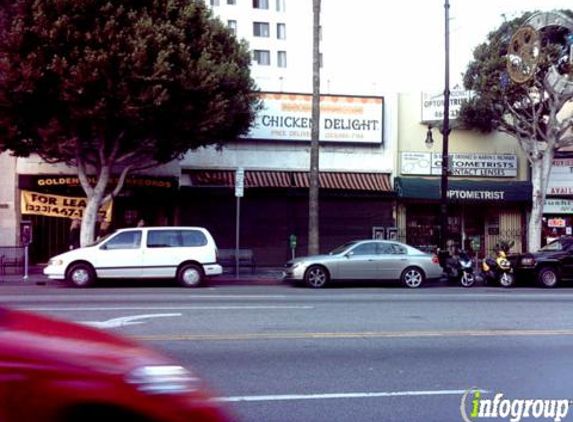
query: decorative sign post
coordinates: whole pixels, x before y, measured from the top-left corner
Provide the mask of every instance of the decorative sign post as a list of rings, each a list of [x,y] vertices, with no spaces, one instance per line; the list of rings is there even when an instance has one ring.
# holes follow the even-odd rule
[[[244,194],[244,168],[237,168],[235,176],[235,185],[236,207],[236,237],[235,260],[235,277],[238,278],[239,276],[239,250],[240,242],[239,244],[240,228],[240,199]]]

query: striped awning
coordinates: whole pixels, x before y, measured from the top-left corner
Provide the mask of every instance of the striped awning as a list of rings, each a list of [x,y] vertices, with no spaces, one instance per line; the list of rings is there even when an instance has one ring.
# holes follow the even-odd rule
[[[320,188],[325,189],[372,191],[373,192],[392,192],[388,174],[380,173],[331,172],[321,172],[319,176]],[[244,188],[309,188],[309,172],[271,171],[259,171],[245,170]],[[234,187],[235,171],[193,170],[184,172],[189,175],[191,186],[200,187]]]

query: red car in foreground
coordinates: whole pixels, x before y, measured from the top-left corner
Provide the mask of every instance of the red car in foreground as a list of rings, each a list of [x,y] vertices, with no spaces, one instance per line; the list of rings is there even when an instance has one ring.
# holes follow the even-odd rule
[[[5,422],[93,422],[180,422],[213,422],[230,421],[227,415],[206,391],[205,387],[195,375],[162,355],[126,339],[77,324],[65,322],[25,312],[0,307],[0,421]]]

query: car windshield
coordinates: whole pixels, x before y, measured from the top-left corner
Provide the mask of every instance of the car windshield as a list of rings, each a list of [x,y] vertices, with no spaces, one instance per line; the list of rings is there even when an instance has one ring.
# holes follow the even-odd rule
[[[97,239],[95,241],[88,245],[89,246],[93,246],[97,245],[101,243],[110,237],[110,236],[115,233],[111,232],[113,233],[109,233],[104,236]]]
[[[329,252],[329,255],[334,255],[342,253],[348,249],[353,246],[358,242],[354,241],[351,241],[353,242],[348,242],[340,246]]]
[[[556,240],[552,242],[540,249],[540,251],[559,251],[563,250],[563,244],[558,240]]]

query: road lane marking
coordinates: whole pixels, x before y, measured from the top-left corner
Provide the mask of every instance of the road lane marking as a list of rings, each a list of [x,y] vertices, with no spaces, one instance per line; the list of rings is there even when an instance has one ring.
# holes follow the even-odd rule
[[[170,317],[179,317],[183,315],[180,313],[172,313],[170,314],[156,314],[138,315],[128,316],[110,319],[105,321],[80,321],[79,323],[101,329],[122,327],[123,326],[141,324],[145,322],[141,320],[153,318]]]
[[[432,338],[455,337],[517,337],[540,336],[573,336],[573,330],[569,329],[527,330],[497,330],[455,330],[433,331],[399,331],[355,332],[294,332],[276,333],[200,334],[172,334],[142,335],[132,336],[135,340],[144,341],[230,341],[253,340],[281,340],[304,339],[351,339],[360,338],[364,339],[389,338]]]
[[[341,393],[313,394],[297,394],[275,395],[245,396],[220,397],[213,400],[223,402],[250,402],[273,401],[304,400],[342,399],[370,398],[391,397],[433,396],[446,395],[462,395],[468,391],[466,390],[438,390],[416,391],[375,392]],[[485,389],[480,391],[486,393]]]
[[[149,311],[156,310],[277,310],[286,309],[290,310],[295,309],[314,309],[314,306],[303,306],[259,305],[213,305],[211,306],[166,306],[162,307],[150,306],[138,306],[128,307],[124,306],[118,307],[99,307],[95,308],[87,307],[20,307],[18,309],[30,311],[56,311],[60,312],[73,311],[120,311],[143,310]]]

